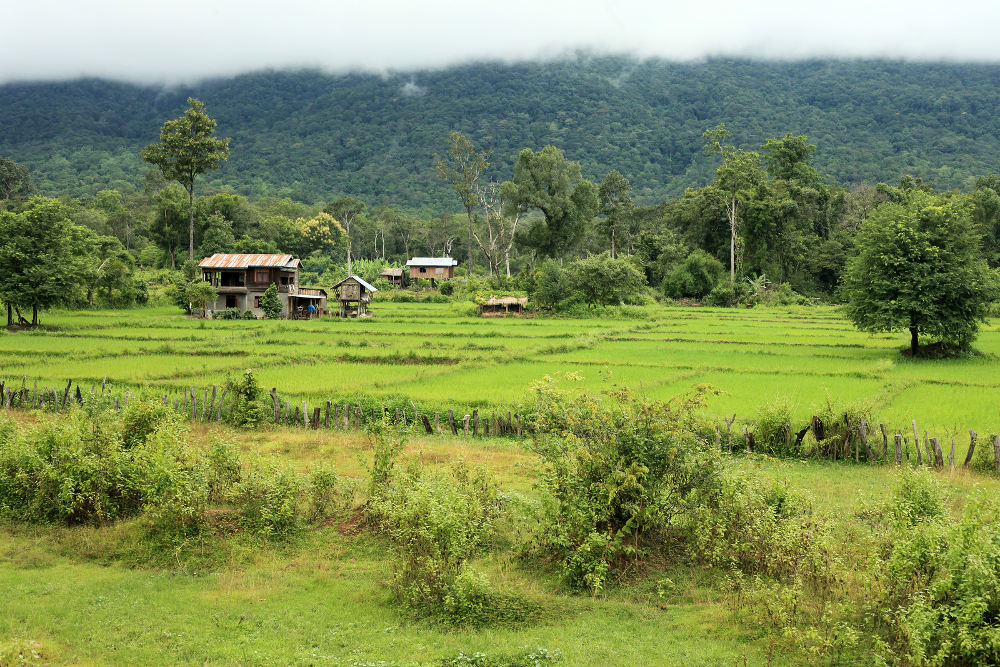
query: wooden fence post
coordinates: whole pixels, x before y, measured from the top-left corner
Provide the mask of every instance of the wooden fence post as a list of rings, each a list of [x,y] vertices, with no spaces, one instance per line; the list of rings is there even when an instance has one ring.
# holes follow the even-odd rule
[[[70,379],[67,384],[66,388],[63,394],[62,405],[62,409],[65,410],[67,406],[70,393],[72,385],[72,379]]]
[[[901,435],[897,432],[894,436],[894,442],[895,448],[894,452],[895,456],[895,464],[900,465],[902,461],[902,456]]]
[[[298,424],[300,418],[299,414],[300,410],[299,406],[295,406],[294,411],[293,422],[294,426]],[[287,407],[287,402],[286,405]]]
[[[195,419],[197,415],[197,404],[195,388],[190,386],[191,402],[191,418]]]
[[[343,429],[347,431],[350,427],[350,403],[345,403],[343,407]]]
[[[332,407],[331,401],[327,400],[325,406],[324,429],[329,429],[330,423],[331,405]]]
[[[453,409],[448,409],[448,419],[451,430],[453,435],[457,435],[458,431],[454,417],[454,413]]]
[[[469,423],[472,415],[467,414],[462,417],[463,435],[467,438],[469,435]]]
[[[484,437],[490,436],[490,420],[488,416],[486,416],[483,421],[483,431]]]
[[[228,392],[228,388],[223,387],[216,410],[216,422],[221,421],[224,402]]]
[[[888,437],[887,430],[884,424],[880,424],[881,434],[882,432],[883,440],[882,461],[885,462],[888,460]]]
[[[360,426],[362,422],[362,409],[359,405],[355,406],[353,425],[354,430],[359,430]]]
[[[743,429],[744,438],[745,438],[746,453],[754,453],[754,434],[745,427]]]
[[[969,465],[972,460],[976,442],[977,434],[974,430],[969,430],[970,438],[970,443],[966,458],[963,465],[963,469],[968,469]]]
[[[928,465],[937,465],[937,454],[934,448],[936,446],[930,441],[936,439],[928,439],[926,430],[924,436],[924,444],[926,451]],[[943,468],[943,459],[940,464]]]
[[[933,463],[935,467],[943,469],[944,463],[943,452],[939,445],[938,438],[934,437],[929,440],[934,456]]]
[[[917,429],[915,420],[911,422],[913,431],[914,443],[917,455],[917,464],[918,466],[922,464],[921,449],[920,442]]]
[[[479,421],[478,408],[475,408],[472,412],[472,433],[473,437],[477,436],[479,432]]]
[[[873,460],[874,456],[873,452],[868,442],[867,433],[867,424],[865,419],[862,415],[859,425],[859,436],[864,447],[867,461],[870,462]]]
[[[733,450],[733,444],[732,437],[731,428],[735,420],[735,412],[731,418],[727,417],[723,417],[727,427],[727,445],[730,452],[734,451]]]
[[[955,438],[951,438],[950,451],[948,459],[950,471],[954,473],[955,465]]]
[[[314,430],[319,428],[320,420],[320,407],[316,406],[313,410],[312,427]]]
[[[306,401],[302,401],[302,425],[304,428],[308,427],[308,410]]]
[[[430,435],[434,434],[433,428],[427,415],[423,414],[421,417],[427,434]]]
[[[270,395],[272,399],[273,404],[274,416],[274,423],[279,423],[280,419],[280,403],[277,394],[276,388],[272,388],[270,391]]]

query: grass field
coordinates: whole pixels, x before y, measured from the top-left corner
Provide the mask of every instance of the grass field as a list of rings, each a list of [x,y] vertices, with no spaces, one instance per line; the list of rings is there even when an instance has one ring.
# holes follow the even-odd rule
[[[538,602],[544,612],[530,624],[470,629],[413,619],[394,602],[387,584],[392,568],[384,539],[346,524],[313,525],[286,542],[270,543],[236,535],[165,551],[148,540],[141,517],[104,526],[24,525],[0,522],[0,663],[113,664],[306,664],[411,666],[482,663],[453,661],[460,655],[523,656],[540,648],[560,655],[559,665],[665,665],[850,664],[853,656],[815,655],[732,614],[725,589],[726,573],[651,559],[639,577],[616,582],[596,598],[570,592],[546,564],[493,554],[476,564],[498,585]],[[794,400],[796,415],[804,420],[821,402],[870,400],[892,429],[907,430],[911,419],[941,439],[1000,430],[1000,413],[994,397],[1000,381],[1000,329],[993,323],[979,338],[980,356],[952,361],[909,361],[898,354],[904,337],[860,335],[832,308],[793,311],[648,308],[643,318],[479,320],[448,304],[379,304],[374,318],[365,321],[233,322],[186,320],[171,309],[52,313],[43,330],[0,333],[0,362],[5,380],[23,376],[61,387],[68,378],[98,385],[106,375],[113,383],[163,392],[222,382],[227,374],[254,367],[263,385],[306,400],[336,399],[338,395],[407,396],[424,409],[516,406],[535,379],[557,372],[579,372],[588,388],[620,383],[664,399],[704,381],[723,390],[706,409],[750,419],[761,403],[781,396]],[[832,520],[845,558],[862,549],[853,512],[863,498],[884,498],[899,478],[893,466],[846,466],[820,461],[777,460],[755,455],[730,459],[734,465],[810,495],[819,514]],[[247,451],[273,457],[302,471],[320,462],[332,464],[342,476],[364,479],[368,442],[362,433],[278,428],[244,433],[197,423],[193,439],[202,445],[220,432]],[[504,491],[536,499],[534,458],[515,440],[436,437],[411,439],[404,457],[422,466],[442,466],[460,458],[490,470]],[[976,491],[1000,492],[1000,480],[973,472],[945,470],[940,476],[956,513]]]
[[[834,309],[821,307],[789,311],[646,307],[637,319],[614,319],[597,310],[593,319],[480,319],[466,315],[468,304],[377,303],[371,320],[203,321],[184,318],[172,308],[109,312],[58,312],[47,316],[45,330],[0,333],[0,372],[4,378],[62,386],[70,377],[84,384],[99,384],[104,377],[117,385],[168,392],[223,383],[227,375],[253,367],[262,385],[292,399],[318,401],[361,396],[412,401],[423,411],[505,408],[518,405],[536,379],[560,372],[577,372],[588,389],[622,384],[653,397],[667,398],[705,382],[723,392],[709,400],[710,415],[736,414],[739,422],[750,422],[761,404],[781,397],[791,400],[796,418],[805,420],[828,400],[838,405],[867,400],[890,429],[908,433],[912,420],[936,437],[964,439],[969,428],[983,434],[1000,431],[1000,323],[984,327],[976,346],[980,356],[957,360],[909,360],[898,354],[906,342],[903,335],[872,336],[858,332]]]

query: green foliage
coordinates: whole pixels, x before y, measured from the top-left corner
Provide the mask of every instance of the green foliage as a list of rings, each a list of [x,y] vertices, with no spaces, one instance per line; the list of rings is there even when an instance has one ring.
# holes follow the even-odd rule
[[[645,283],[645,277],[629,258],[613,258],[606,254],[602,254],[575,261],[568,267],[569,277],[575,293],[587,304],[593,306],[621,305],[636,298]]]
[[[265,421],[266,411],[261,402],[261,391],[252,369],[246,369],[241,376],[234,378],[227,378],[226,385],[233,399],[226,418],[229,423],[242,428],[257,428]]]
[[[244,319],[244,313],[238,308],[228,308],[222,311],[215,311],[213,314],[213,319],[230,320],[239,320]]]
[[[233,491],[233,503],[239,513],[239,522],[244,529],[266,539],[281,539],[289,536],[299,527],[301,518],[297,510],[303,483],[294,469],[268,462],[244,468],[239,482],[235,484]]]
[[[440,294],[446,296],[450,296],[454,294],[455,289],[453,281],[449,280],[444,280],[439,285],[439,290]]]
[[[972,222],[969,205],[959,199],[931,195],[921,190],[912,190],[905,201],[883,203],[874,210],[862,227],[858,237],[859,255],[849,261],[843,290],[849,300],[846,307],[847,316],[862,330],[873,332],[909,330],[911,337],[910,354],[918,354],[918,335],[932,336],[960,350],[968,349],[977,335],[979,323],[985,320],[990,305],[999,294],[997,277],[982,257],[979,236]]]
[[[436,664],[442,667],[538,667],[542,665],[558,662],[561,658],[560,650],[551,651],[540,647],[532,649],[526,649],[516,653],[505,653],[493,654],[482,652],[467,654],[461,651],[453,657],[443,658]]]
[[[283,308],[282,303],[278,295],[277,284],[271,283],[260,300],[260,307],[267,319],[280,319]]]
[[[791,449],[786,448],[786,438],[785,423],[791,424],[794,406],[788,397],[778,397],[770,401],[763,403],[758,410],[752,428],[755,437],[756,451],[776,456],[791,456],[797,454],[794,450],[794,433],[791,438]],[[789,433],[793,430],[789,426]]]
[[[395,475],[370,502],[380,519],[379,526],[388,535],[396,550],[396,568],[392,586],[400,601],[409,608],[426,615],[440,616],[452,622],[470,625],[485,625],[491,620],[498,597],[484,577],[466,568],[467,562],[487,548],[503,509],[502,497],[492,477],[484,470],[472,470],[460,462],[446,471],[427,472],[413,467]]]
[[[675,517],[687,510],[685,497],[713,477],[719,460],[714,445],[705,439],[706,428],[695,415],[703,397],[701,393],[676,398],[669,402],[646,401],[623,389],[604,398],[584,393],[576,395],[551,381],[535,384],[536,435],[528,446],[540,457],[539,483],[549,500],[540,539],[561,561],[568,583],[596,594],[606,585],[612,565],[620,569],[643,558],[650,538],[668,526]]]
[[[666,296],[672,298],[690,298],[701,299],[713,291],[725,274],[723,264],[703,250],[699,249],[694,251],[663,280],[663,291]]]
[[[0,451],[0,513],[16,520],[29,522],[102,523],[137,515],[147,506],[158,504],[171,490],[173,473],[190,465],[193,454],[180,442],[183,432],[176,417],[159,412],[155,407],[130,407],[128,420],[120,420],[106,412],[93,417],[82,411],[73,411],[59,420],[45,421],[33,428],[18,429],[8,421],[0,429],[4,441]]]
[[[537,250],[542,256],[553,257],[560,255],[579,242],[589,221],[597,212],[599,206],[597,190],[593,183],[582,177],[579,163],[569,161],[560,149],[550,144],[537,153],[528,148],[521,151],[515,164],[513,180],[504,183],[501,190],[511,210],[523,213],[538,209],[543,215],[543,220],[534,224],[523,237],[522,244]]]
[[[709,292],[704,301],[705,305],[716,307],[732,307],[737,305],[740,293],[738,286],[734,286],[724,282],[720,282]]]

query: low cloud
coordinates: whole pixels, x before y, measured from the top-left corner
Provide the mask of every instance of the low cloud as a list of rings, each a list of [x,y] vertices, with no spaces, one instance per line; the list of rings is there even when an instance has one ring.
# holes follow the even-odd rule
[[[1000,3],[959,0],[949,3],[846,0],[839,3],[741,2],[726,0],[710,3],[626,0],[605,1],[589,0],[508,0],[501,4],[451,0],[341,2],[237,0],[101,0],[71,3],[61,0],[37,0],[10,5],[3,12],[4,36],[0,43],[0,83],[21,80],[53,80],[92,76],[145,83],[174,84],[268,68],[318,67],[330,71],[411,71],[481,60],[516,61],[559,58],[578,49],[685,61],[713,56],[791,59],[834,57],[1000,62],[1000,42],[993,33],[1000,22]]]

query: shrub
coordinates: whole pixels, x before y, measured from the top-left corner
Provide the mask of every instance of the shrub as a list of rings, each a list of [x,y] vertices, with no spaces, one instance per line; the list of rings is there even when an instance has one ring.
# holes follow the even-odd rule
[[[241,319],[246,320],[255,320],[256,316],[252,310],[248,309],[243,311]]]
[[[791,424],[793,405],[787,397],[777,397],[772,401],[762,404],[758,410],[753,426],[756,449],[760,452],[776,456],[791,456],[797,454],[794,450],[794,438],[791,439],[790,447],[786,447],[786,440],[785,423]]]
[[[283,305],[278,294],[277,284],[272,282],[265,291],[260,300],[260,307],[267,319],[280,319],[283,308]]]
[[[738,304],[738,292],[734,287],[726,282],[719,282],[704,299],[705,305],[716,307],[732,307]]]
[[[121,426],[122,446],[127,449],[143,443],[148,439],[150,435],[162,427],[175,429],[180,428],[183,421],[177,413],[162,403],[142,401],[133,401],[121,414]]]
[[[213,315],[213,319],[230,320],[235,320],[244,319],[243,312],[236,308],[228,308],[222,311],[215,311]]]
[[[723,278],[726,272],[721,262],[703,250],[698,249],[693,252],[679,265],[672,270],[663,280],[663,291],[666,296],[672,298],[692,298],[701,299],[710,293]]]
[[[266,417],[266,411],[260,400],[261,391],[251,368],[247,369],[241,376],[234,378],[227,378],[226,387],[233,397],[229,413],[226,418],[228,422],[236,426],[246,428],[255,428],[261,425]]]
[[[441,295],[449,296],[453,295],[455,289],[454,284],[451,280],[445,280],[440,283],[439,290]]]
[[[311,522],[345,514],[353,504],[355,489],[354,481],[339,477],[332,466],[321,466],[311,472],[306,481],[307,501],[306,516]]]
[[[207,456],[209,468],[209,485],[210,495],[215,501],[225,500],[241,479],[241,451],[239,445],[234,441],[216,438],[212,438]]]
[[[268,539],[278,539],[289,536],[299,525],[297,505],[301,488],[301,483],[295,471],[288,467],[278,468],[272,463],[250,466],[244,470],[240,482],[234,487],[234,504],[239,512],[240,525],[247,531]]]
[[[560,390],[551,379],[535,385],[536,435],[528,446],[539,456],[541,465],[539,481],[549,500],[541,535],[542,543],[560,559],[569,584],[597,593],[602,589],[612,566],[624,567],[628,561],[638,561],[646,552],[646,541],[686,509],[685,496],[711,478],[718,465],[718,451],[703,435],[709,431],[694,415],[702,402],[703,390],[665,402],[642,400],[624,389],[603,397]]]
[[[484,470],[472,470],[460,462],[446,471],[423,472],[413,467],[395,476],[372,501],[380,518],[380,525],[394,545],[396,560],[393,588],[400,601],[413,610],[468,624],[481,624],[488,619],[495,594],[484,576],[466,570],[467,561],[482,552],[490,540],[503,508],[502,498],[492,477]]]

